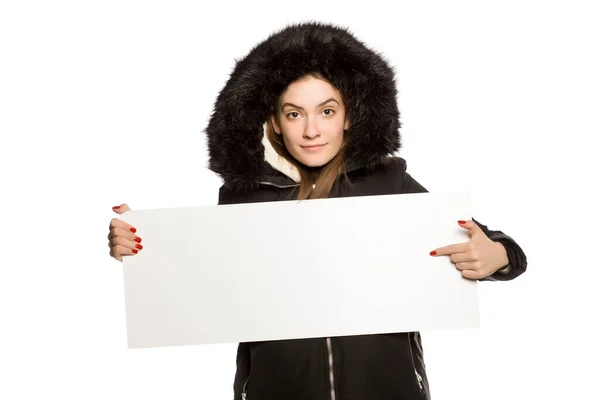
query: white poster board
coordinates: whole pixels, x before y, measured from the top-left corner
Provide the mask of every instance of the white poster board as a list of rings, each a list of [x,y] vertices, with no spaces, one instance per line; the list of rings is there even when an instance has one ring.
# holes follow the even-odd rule
[[[463,278],[447,256],[431,257],[428,252],[438,247],[470,240],[468,233],[456,221],[471,219],[469,199],[466,194],[441,194],[421,193],[362,197],[130,211],[122,215],[122,219],[135,227],[145,246],[137,255],[124,257],[124,269],[128,346],[132,348],[238,342],[384,333],[446,328],[470,328],[479,326],[477,282]]]

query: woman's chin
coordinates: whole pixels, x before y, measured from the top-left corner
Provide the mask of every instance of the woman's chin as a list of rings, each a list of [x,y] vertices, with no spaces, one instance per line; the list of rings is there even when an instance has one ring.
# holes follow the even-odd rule
[[[334,158],[332,157],[302,157],[297,161],[299,161],[304,165],[311,168],[317,168],[325,166],[330,161]]]

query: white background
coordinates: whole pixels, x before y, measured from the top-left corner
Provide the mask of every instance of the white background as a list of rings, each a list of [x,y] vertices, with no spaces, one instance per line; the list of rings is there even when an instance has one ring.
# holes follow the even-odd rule
[[[600,132],[599,16],[592,2],[457,2],[401,2],[393,9],[375,0],[364,2],[217,2],[205,7],[198,2],[156,1],[49,2],[3,1],[0,10],[0,167],[2,208],[0,298],[0,399],[136,399],[231,399],[236,344],[136,350],[127,350],[121,264],[109,257],[106,237],[113,206],[125,202],[137,209],[216,204],[219,179],[206,169],[205,127],[215,100],[235,62],[273,31],[289,23],[312,19],[346,25],[364,42],[382,52],[396,69],[403,126],[403,155],[410,173],[429,190],[471,189],[475,217],[493,229],[501,229],[521,243],[529,258],[529,270],[515,281],[480,284],[481,329],[422,333],[433,399],[597,398],[598,322],[598,173],[597,145]]]

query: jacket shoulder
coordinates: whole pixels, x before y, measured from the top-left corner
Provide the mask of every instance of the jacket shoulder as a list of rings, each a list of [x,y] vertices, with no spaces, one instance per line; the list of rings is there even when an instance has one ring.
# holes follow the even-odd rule
[[[361,195],[373,195],[400,194],[403,190],[406,172],[406,161],[400,157],[385,157],[370,165],[350,173],[352,185]]]
[[[407,164],[406,160],[401,157],[395,156],[389,156],[391,157],[386,157],[381,160],[378,167],[389,170],[391,172],[402,174],[406,172],[407,168]]]
[[[428,192],[428,191],[407,172],[407,161],[401,157],[394,156],[381,159],[378,163],[367,167],[357,174],[355,181],[365,188],[365,192],[369,194],[393,194],[416,193]]]
[[[407,161],[401,157],[395,156],[383,158],[379,173],[385,180],[385,184],[389,186],[390,194],[400,194],[405,192],[407,180],[410,176],[407,173]]]

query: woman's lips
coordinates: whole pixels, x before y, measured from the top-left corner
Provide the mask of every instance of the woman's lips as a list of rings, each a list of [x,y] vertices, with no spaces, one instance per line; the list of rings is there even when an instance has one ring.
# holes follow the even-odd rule
[[[302,146],[300,147],[307,151],[311,151],[314,152],[319,150],[325,146],[327,144],[318,144],[314,145],[310,145]]]

